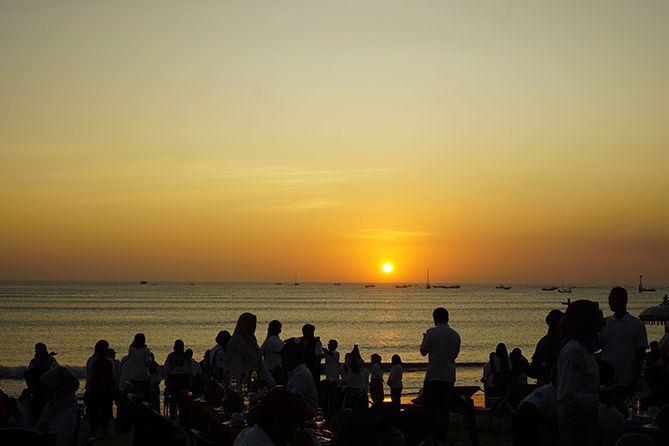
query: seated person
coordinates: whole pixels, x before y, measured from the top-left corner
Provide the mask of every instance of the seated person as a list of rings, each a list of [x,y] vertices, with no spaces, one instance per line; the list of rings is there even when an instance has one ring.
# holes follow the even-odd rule
[[[77,401],[75,394],[79,387],[79,380],[65,367],[57,366],[40,377],[45,391],[47,402],[42,411],[36,427],[39,431],[56,435],[57,439],[54,446],[67,446],[71,444],[73,435],[77,432],[78,420],[79,415]]]

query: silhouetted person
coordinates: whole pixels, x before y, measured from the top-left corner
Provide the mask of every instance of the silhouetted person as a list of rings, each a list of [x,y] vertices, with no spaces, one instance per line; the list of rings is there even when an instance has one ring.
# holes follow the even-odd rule
[[[284,446],[299,443],[292,441],[305,420],[309,419],[311,414],[307,411],[303,402],[294,394],[282,388],[274,388],[264,397],[257,410],[258,418],[255,426],[244,429],[236,438],[233,446]]]
[[[260,373],[262,366],[261,352],[256,339],[255,332],[257,324],[257,319],[255,315],[245,312],[239,316],[235,329],[226,349],[224,365],[225,371],[231,377],[235,377],[238,381],[245,377],[247,378],[253,370]]]
[[[377,354],[372,354],[371,357],[370,384],[369,382],[370,396],[375,407],[380,407],[382,404],[384,399],[383,376],[383,371],[381,367],[382,357]]]
[[[557,363],[549,375],[550,382],[536,388],[526,397],[521,401],[513,418],[514,445],[518,446],[554,446],[559,444],[559,407],[557,399],[556,381],[557,377]]]
[[[260,348],[266,370],[271,373],[275,380],[281,376],[281,351],[284,345],[284,343],[279,336],[282,330],[282,325],[280,321],[276,320],[273,320],[268,324],[267,335],[265,340]]]
[[[303,355],[304,363],[311,372],[315,383],[318,384],[320,381],[320,363],[324,355],[320,338],[315,336],[315,327],[311,324],[305,324],[302,328],[303,336],[299,339],[299,343],[303,350]]]
[[[327,348],[323,348],[325,360],[325,374],[326,380],[321,385],[322,392],[318,395],[321,400],[321,406],[325,408],[325,414],[328,420],[333,416],[340,407],[340,394],[339,390],[340,378],[340,352],[337,351],[338,343],[335,339],[329,340]]]
[[[459,353],[461,341],[459,334],[448,325],[449,319],[449,313],[444,307],[438,307],[432,313],[435,326],[424,333],[420,350],[421,356],[428,356],[428,364],[423,389],[424,405],[426,409],[437,411],[443,418],[443,436],[442,441],[446,439],[447,429],[449,418],[449,413],[456,375],[456,368],[455,361]]]
[[[209,350],[208,358],[208,370],[204,370],[213,378],[219,380],[223,379],[226,348],[231,337],[230,333],[226,330],[221,330],[217,335],[215,339],[216,345]]]
[[[492,404],[491,397],[494,397],[494,368],[495,352],[489,352],[489,361],[484,365],[482,377],[480,381],[484,384],[484,407],[491,407]]]
[[[192,349],[187,348],[184,353],[188,361],[190,361],[191,366],[190,369],[190,378],[189,385],[192,384],[192,378],[202,374],[202,369],[200,363],[193,358],[194,353]]]
[[[503,398],[506,394],[513,383],[512,366],[507,348],[504,343],[499,343],[496,348],[495,354],[492,360],[492,368],[493,396]]]
[[[323,349],[325,360],[325,373],[328,383],[335,384],[339,384],[340,360],[340,354],[337,350],[338,346],[338,342],[334,339],[330,339],[328,343],[328,347]]]
[[[402,362],[399,355],[396,354],[392,356],[391,362],[392,366],[387,381],[387,383],[390,388],[391,403],[396,411],[399,411],[401,407],[401,397],[403,386],[403,380],[402,382],[403,374]]]
[[[512,385],[523,384],[527,384],[527,373],[529,368],[529,364],[528,359],[524,357],[520,348],[514,348],[509,356],[509,359],[511,363],[513,380]]]
[[[47,401],[41,413],[36,429],[42,432],[53,434],[57,437],[54,446],[70,446],[77,430],[78,418],[78,408],[75,394],[79,387],[79,381],[66,367],[57,366],[42,375],[40,379],[45,390]]]
[[[176,409],[180,402],[181,391],[190,388],[192,365],[191,361],[192,357],[192,350],[191,357],[186,356],[183,340],[177,339],[174,343],[173,350],[167,357],[164,364],[163,371],[165,378],[165,388],[169,396],[170,418],[174,418],[176,414]]]
[[[288,378],[286,387],[288,391],[300,397],[303,401],[310,414],[314,414],[318,406],[318,398],[316,386],[313,380],[313,376],[305,364],[303,358],[303,349],[299,344],[292,342],[287,342],[282,350],[281,356],[283,369],[287,372]]]
[[[30,395],[29,411],[29,415],[33,423],[38,418],[46,402],[46,397],[40,380],[41,376],[51,369],[55,368],[58,364],[54,357],[57,353],[53,352],[49,352],[46,345],[40,342],[35,344],[34,348],[35,354],[24,374],[28,391]]]
[[[566,343],[560,352],[558,360],[557,397],[559,408],[559,426],[561,442],[567,446],[575,445],[594,446],[599,444],[599,421],[598,414],[600,383],[598,366],[593,354],[597,346],[597,334],[603,325],[603,317],[597,303],[586,300],[578,300],[570,304],[559,326]]]
[[[659,341],[652,341],[649,345],[649,351],[646,355],[645,364],[646,367],[651,367],[661,362],[661,356],[659,348]]]
[[[346,386],[344,398],[346,407],[354,409],[357,408],[368,408],[369,378],[369,370],[364,365],[364,361],[360,353],[357,343],[349,354],[347,354],[348,358],[345,362],[348,369]]]
[[[562,340],[558,328],[559,323],[564,314],[562,311],[556,309],[549,312],[545,319],[549,331],[538,342],[532,358],[528,375],[533,378],[537,378],[537,385],[540,386],[549,383],[551,367],[556,363],[559,352],[562,345]]]
[[[146,339],[144,333],[137,333],[129,347],[128,358],[123,364],[123,371],[127,373],[127,377],[132,384],[136,392],[143,397],[144,400],[148,402],[151,400],[151,391],[150,372],[149,367],[153,361],[151,354],[146,345]]]
[[[115,382],[118,378],[116,374],[114,362],[108,355],[109,345],[106,340],[99,340],[95,345],[93,354],[87,362],[86,366],[87,374],[85,398],[89,417],[91,435],[95,435],[97,430],[101,429],[103,435],[107,435],[110,420],[112,416],[112,409],[116,386]]]
[[[627,387],[630,393],[634,392],[642,372],[646,349],[648,344],[645,326],[639,319],[629,314],[626,309],[628,298],[627,291],[621,287],[614,287],[609,294],[609,307],[615,314],[606,318],[606,325],[601,329],[600,338],[602,349],[601,358],[613,365],[615,372],[615,380],[620,384]]]

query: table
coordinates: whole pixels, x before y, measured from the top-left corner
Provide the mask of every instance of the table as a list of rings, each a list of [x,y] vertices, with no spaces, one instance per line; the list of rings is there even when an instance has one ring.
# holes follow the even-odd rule
[[[183,428],[200,430],[204,433],[207,439],[217,446],[231,446],[243,428],[238,426],[230,426],[222,424],[230,419],[229,415],[223,413],[214,409],[221,406],[223,402],[202,402],[193,398],[192,394],[186,390],[181,393],[179,418],[180,424]]]

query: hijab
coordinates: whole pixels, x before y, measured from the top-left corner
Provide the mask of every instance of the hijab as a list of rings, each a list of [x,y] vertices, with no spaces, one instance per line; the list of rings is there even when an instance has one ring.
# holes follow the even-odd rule
[[[232,363],[232,358],[236,356],[240,357],[245,364],[250,364],[253,369],[260,370],[261,362],[261,354],[255,334],[255,330],[257,323],[256,315],[246,312],[241,314],[237,322],[235,329],[226,349],[224,361],[224,368],[229,369]]]

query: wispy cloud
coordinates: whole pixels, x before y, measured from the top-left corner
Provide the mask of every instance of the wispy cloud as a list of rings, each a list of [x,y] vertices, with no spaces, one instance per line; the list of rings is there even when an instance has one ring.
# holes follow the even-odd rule
[[[435,234],[429,232],[417,230],[403,230],[384,228],[362,228],[357,230],[355,237],[360,239],[373,240],[414,240],[414,239],[430,237]]]
[[[269,206],[265,209],[271,210],[284,211],[308,211],[320,209],[326,209],[335,207],[340,204],[338,201],[326,199],[320,200],[305,200],[297,202],[291,205],[282,205],[273,207]]]
[[[258,184],[264,187],[274,187],[290,189],[337,183],[343,183],[353,181],[389,169],[321,169],[290,165],[229,166],[221,168],[221,166],[200,164],[191,168],[192,172],[197,172],[201,177],[203,181],[217,182],[221,181]]]

